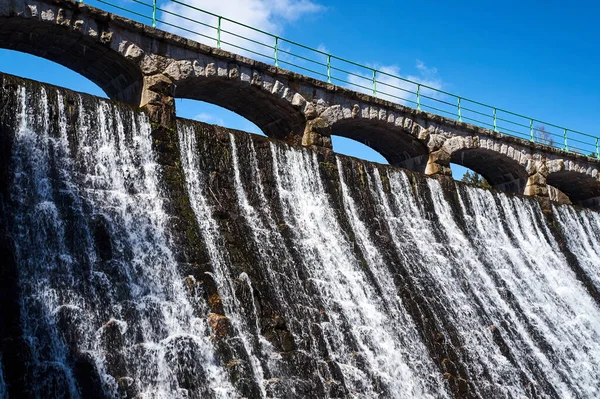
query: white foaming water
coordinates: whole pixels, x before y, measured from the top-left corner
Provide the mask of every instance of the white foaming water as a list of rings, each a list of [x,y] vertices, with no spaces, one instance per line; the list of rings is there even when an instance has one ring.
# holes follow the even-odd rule
[[[577,279],[544,222],[544,217],[536,202],[500,195],[495,200],[490,193],[472,188],[466,188],[467,201],[461,194],[462,206],[470,208],[470,219],[467,223],[470,240],[477,245],[485,264],[477,271],[480,275],[489,278],[489,284],[479,287],[481,298],[487,300],[490,314],[495,310],[494,321],[497,325],[506,325],[518,332],[519,337],[506,339],[509,349],[522,369],[534,370],[539,367],[544,371],[546,379],[560,398],[579,397],[591,398],[600,396],[600,309]],[[502,294],[510,292],[510,298]]]
[[[575,255],[580,266],[595,286],[596,289],[600,291],[600,250],[598,243],[595,239],[600,236],[600,213],[587,210],[577,210],[570,206],[553,206],[553,212],[560,225],[569,250]]]
[[[307,293],[303,285],[300,270],[289,250],[271,209],[273,201],[267,200],[258,165],[257,156],[252,139],[248,141],[249,183],[245,189],[240,170],[237,142],[234,135],[230,134],[236,194],[241,211],[249,227],[262,263],[261,268],[266,274],[265,280],[269,283],[270,291],[275,298],[282,316],[294,338],[296,350],[316,359],[320,358],[319,345],[307,331],[307,325],[318,323],[322,316],[318,307],[319,299]],[[295,393],[295,377],[283,375],[278,363],[283,359],[261,334],[258,325],[258,316],[256,316],[257,332],[261,343],[269,360],[269,366],[273,376],[279,377],[285,394]],[[330,375],[319,367],[315,367],[312,371],[326,392],[329,387]],[[250,202],[247,191],[257,198],[255,207]]]
[[[262,397],[266,397],[265,384],[265,372],[252,343],[253,339],[250,328],[246,324],[244,318],[238,314],[241,306],[235,294],[235,290],[233,286],[234,277],[230,273],[229,267],[230,263],[228,256],[221,244],[222,238],[210,204],[206,196],[210,191],[202,171],[198,157],[199,153],[194,128],[186,124],[178,123],[178,130],[182,163],[191,205],[207,249],[213,265],[214,279],[218,286],[218,290],[225,308],[226,313],[240,338],[249,358],[254,377],[261,391]]]
[[[350,397],[448,397],[441,369],[431,359],[430,331],[420,332],[406,309],[395,282],[401,277],[431,312],[422,313],[428,327],[435,326],[436,345],[452,347],[464,382],[475,381],[467,394],[476,397],[600,398],[600,308],[568,265],[536,202],[469,187],[458,187],[458,196],[449,203],[436,179],[413,185],[404,171],[364,166],[371,196],[376,208],[367,212],[352,194],[353,185],[344,174],[344,158],[337,159],[341,209],[337,210],[327,192],[316,154],[271,142],[272,177],[259,170],[259,160],[251,139],[244,148],[230,135],[233,180],[242,228],[248,228],[250,248],[254,245],[259,266],[251,265],[246,273],[234,268],[212,209],[219,200],[211,190],[193,128],[179,124],[181,157],[192,207],[209,254],[224,307],[235,332],[236,354],[249,361],[249,370],[261,391],[253,396],[272,397],[283,391],[301,398],[307,387],[322,385],[320,396],[344,396],[331,385],[339,379]],[[204,299],[189,295],[166,239],[168,221],[163,205],[148,123],[145,116],[100,102],[81,101],[68,109],[60,93],[42,89],[30,92],[21,86],[11,165],[11,187],[7,226],[14,241],[20,281],[23,336],[29,345],[25,379],[32,398],[86,397],[96,387],[107,397],[172,398],[239,398],[225,371],[217,362],[205,318],[209,311]],[[567,245],[585,276],[600,290],[599,213],[558,205],[553,210]],[[280,316],[294,339],[295,350],[280,351],[260,333],[266,316]],[[80,370],[96,369],[100,382],[86,391]],[[288,365],[293,362],[313,368],[318,376],[312,381]],[[380,227],[374,235],[364,215],[375,215]],[[0,366],[0,399],[7,397],[3,371]],[[386,239],[390,231],[390,246],[382,249],[378,234]],[[247,305],[235,296],[244,291]],[[75,118],[78,125],[69,127],[67,120]]]
[[[488,367],[500,375],[508,367],[505,373],[509,377],[516,372],[509,366],[493,343],[492,336],[488,328],[492,323],[480,319],[477,309],[464,284],[469,281],[467,276],[463,281],[459,264],[464,268],[476,261],[473,256],[461,257],[461,253],[454,253],[469,244],[458,228],[447,232],[456,238],[447,248],[435,234],[436,228],[435,224],[421,208],[418,197],[414,197],[412,186],[406,175],[399,171],[389,171],[388,176],[390,194],[385,192],[379,171],[375,168],[368,177],[373,196],[379,204],[378,210],[388,225],[396,252],[409,270],[410,275],[418,279],[417,284],[426,285],[433,293],[440,293],[445,302],[440,304],[451,321],[455,321],[461,337],[474,349],[480,352],[474,357],[471,373],[482,374]]]
[[[437,181],[427,180],[435,212],[434,217],[425,213],[419,203],[426,193],[412,194],[411,184],[402,172],[389,172],[390,196],[385,193],[376,169],[371,184],[392,232],[396,248],[407,260],[413,276],[419,275],[439,292],[447,303],[443,313],[451,316],[464,344],[463,349],[469,353],[470,372],[474,377],[490,375],[493,382],[490,386],[479,386],[482,396],[515,397],[528,396],[527,380],[550,396],[552,391],[560,397],[596,397],[598,392],[598,362],[600,358],[598,334],[600,326],[598,309],[569,268],[544,224],[541,212],[529,202],[500,195],[498,205],[490,192],[466,187],[467,201],[461,191],[460,201],[465,218],[467,234],[459,227]],[[507,347],[508,355],[495,343],[494,332],[499,332]]]
[[[387,314],[382,300],[371,285],[352,249],[351,244],[343,235],[322,183],[316,154],[305,150],[299,150],[271,143],[274,171],[280,200],[286,223],[294,235],[294,242],[301,255],[303,265],[314,285],[321,295],[326,307],[325,311],[331,321],[322,324],[328,341],[330,353],[341,368],[349,390],[370,397],[376,397],[382,392],[370,383],[376,381],[389,391],[388,395],[399,398],[418,397],[439,397],[439,387],[434,387],[418,366],[410,362],[416,359],[411,358],[397,335],[404,330],[394,331],[395,320]],[[356,366],[358,358],[367,364],[366,370]],[[352,350],[343,333],[351,338],[356,349]]]
[[[397,338],[401,344],[400,349],[413,368],[418,371],[418,375],[427,376],[434,382],[440,372],[433,364],[425,346],[422,342],[421,338],[413,321],[406,311],[400,297],[392,275],[385,262],[380,251],[373,242],[366,226],[360,218],[358,209],[351,195],[345,180],[343,170],[343,165],[339,157],[336,159],[345,211],[359,245],[371,272],[375,278],[375,282],[380,289],[383,295],[382,299],[389,309],[391,326],[398,334]],[[447,395],[440,383],[437,389],[437,397],[441,398]]]
[[[83,388],[76,380],[71,367],[74,353],[92,363],[99,373],[105,396],[117,398],[121,396],[118,386],[127,385],[129,391],[146,398],[232,397],[233,391],[224,372],[216,363],[204,320],[196,318],[166,239],[164,227],[167,223],[158,186],[157,167],[153,157],[149,123],[144,115],[118,109],[100,101],[89,110],[80,98],[77,125],[69,143],[63,98],[58,96],[58,129],[52,131],[47,94],[43,89],[38,93],[20,88],[19,124],[15,136],[12,164],[14,170],[11,200],[14,204],[12,224],[22,292],[22,325],[32,354],[27,377],[34,397],[64,397],[66,390],[71,398],[83,397]]]
[[[6,384],[4,379],[2,363],[2,357],[0,352],[0,399],[8,399],[8,394]]]

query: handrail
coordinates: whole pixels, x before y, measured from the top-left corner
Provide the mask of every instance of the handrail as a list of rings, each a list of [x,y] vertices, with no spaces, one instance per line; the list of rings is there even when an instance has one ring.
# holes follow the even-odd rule
[[[165,0],[167,4],[174,3],[189,10],[214,19],[216,25],[187,16],[177,14],[158,5],[156,0],[133,0],[132,2],[144,6],[144,10],[150,11],[150,16],[111,2],[116,0],[95,0],[111,7],[151,21],[151,26],[162,25],[210,40],[219,48],[225,46],[258,56],[278,67],[282,63],[294,70],[312,74],[320,79],[326,78],[328,83],[335,81],[344,84],[348,87],[383,99],[415,105],[418,110],[425,108],[445,114],[461,122],[468,120],[479,126],[520,138],[526,137],[531,141],[579,154],[600,159],[600,137],[571,129],[487,104],[461,96],[369,66],[364,65],[282,37],[177,0]],[[274,44],[268,44],[234,31],[235,27],[247,29],[270,40]],[[186,22],[210,29],[210,33],[198,31],[182,25]],[[181,25],[158,18],[158,12],[169,17],[180,19]],[[414,99],[404,98],[399,94],[414,95]],[[265,50],[271,51],[271,55],[263,54]],[[302,63],[310,63],[310,68],[305,65]]]

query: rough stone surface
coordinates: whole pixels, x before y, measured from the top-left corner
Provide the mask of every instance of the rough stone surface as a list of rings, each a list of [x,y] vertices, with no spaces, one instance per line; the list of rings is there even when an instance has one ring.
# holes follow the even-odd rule
[[[549,185],[555,187],[577,204],[600,204],[600,161],[428,113],[339,87],[170,34],[80,3],[68,0],[0,0],[0,47],[26,52],[52,60],[82,74],[100,86],[110,98],[147,108],[152,119],[160,125],[167,128],[172,125],[175,115],[175,98],[186,98],[210,102],[235,112],[255,123],[267,136],[305,145],[331,148],[331,135],[346,137],[361,142],[379,152],[390,164],[430,174],[451,175],[449,162],[460,164],[481,174],[494,188],[509,192],[547,196],[547,191],[528,181],[538,173],[545,177]]]

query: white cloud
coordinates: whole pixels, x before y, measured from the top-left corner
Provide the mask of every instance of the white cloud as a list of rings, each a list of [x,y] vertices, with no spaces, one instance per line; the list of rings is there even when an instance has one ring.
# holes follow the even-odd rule
[[[323,44],[319,44],[319,47],[318,45],[317,50],[325,53],[330,53],[327,47]]]
[[[221,126],[225,126],[225,123],[223,119],[219,117],[217,117],[211,114],[203,112],[202,112],[193,117],[195,118],[193,119],[203,122],[211,124],[215,124]]]
[[[187,4],[276,35],[281,35],[286,24],[297,20],[305,15],[322,11],[324,7],[310,0],[187,0]],[[222,20],[221,29],[232,33],[221,32],[222,41],[273,57],[274,39],[269,36],[234,24],[228,21]],[[161,29],[169,30],[192,39],[216,47],[217,30],[167,13],[162,13],[159,18],[168,23],[184,29],[177,29],[165,24],[160,25]],[[217,28],[217,18],[173,2],[166,2],[161,7],[165,10]],[[234,47],[222,42],[222,48],[231,51],[249,56],[256,59],[257,55]],[[252,42],[246,39],[252,40],[266,44],[271,48]],[[190,31],[216,39],[209,39],[188,31]],[[242,38],[236,36],[231,33],[242,36]]]
[[[421,61],[417,60],[415,65],[417,72],[416,74],[402,74],[399,66],[393,65],[377,65],[369,66],[377,70],[376,79],[376,85],[377,97],[393,102],[414,107],[417,106],[412,102],[416,101],[417,86],[419,84],[431,87],[432,89],[421,86],[420,95],[442,100],[443,96],[434,90],[441,90],[443,86],[442,81],[438,75],[437,69],[428,67]],[[349,75],[347,78],[350,83],[347,88],[369,94],[373,94],[372,70],[368,72],[358,72],[355,74],[361,76]],[[422,103],[433,101],[422,97]],[[356,85],[364,86],[358,88]]]

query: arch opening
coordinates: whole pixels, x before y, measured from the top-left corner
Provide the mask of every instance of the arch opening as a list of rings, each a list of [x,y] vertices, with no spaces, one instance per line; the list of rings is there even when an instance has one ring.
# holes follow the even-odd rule
[[[0,48],[14,50],[43,58],[61,65],[85,77],[101,88],[110,98],[133,104],[139,104],[142,84],[142,74],[138,67],[131,62],[96,39],[72,29],[67,25],[63,25],[50,21],[45,21],[32,17],[10,16],[12,17],[0,17]]]
[[[516,161],[502,154],[486,149],[476,148],[472,149],[459,150],[452,153],[450,162],[456,164],[463,166],[479,174],[489,183],[492,188],[511,193],[523,194],[527,183],[528,177],[526,169]]]
[[[372,148],[362,143],[355,140],[340,136],[331,136],[333,149],[336,153],[361,159],[371,162],[374,162],[382,164],[388,164],[388,161],[379,153]]]
[[[450,163],[452,174],[453,179],[459,181],[466,183],[472,184],[484,188],[491,188],[491,186],[484,177],[477,172],[464,166],[458,164]]]
[[[598,179],[583,173],[563,170],[549,174],[547,177],[547,184],[559,190],[567,196],[573,204],[587,207],[595,209],[600,209],[600,182]]]
[[[8,61],[3,63],[0,72],[65,88],[71,90],[85,93],[99,97],[107,98],[106,93],[94,82],[80,74],[56,62],[40,57],[26,53],[13,50],[0,49],[0,58]]]
[[[242,116],[222,107],[209,103],[197,100],[183,99],[176,99],[176,113],[177,117],[195,120],[202,122],[221,126],[227,128],[265,136],[257,125]]]
[[[423,173],[426,168],[429,157],[429,153],[427,147],[420,141],[400,128],[393,126],[381,121],[377,121],[354,119],[338,121],[331,126],[331,135],[353,140],[363,144],[379,154],[391,165]],[[336,150],[335,144],[333,149]]]
[[[176,99],[196,100],[222,107],[246,119],[255,125],[266,135],[273,138],[284,140],[301,137],[305,126],[305,119],[303,114],[300,110],[293,107],[287,100],[249,83],[234,79],[230,80],[226,78],[220,79],[211,78],[203,80],[195,79],[177,83],[175,94]]]

